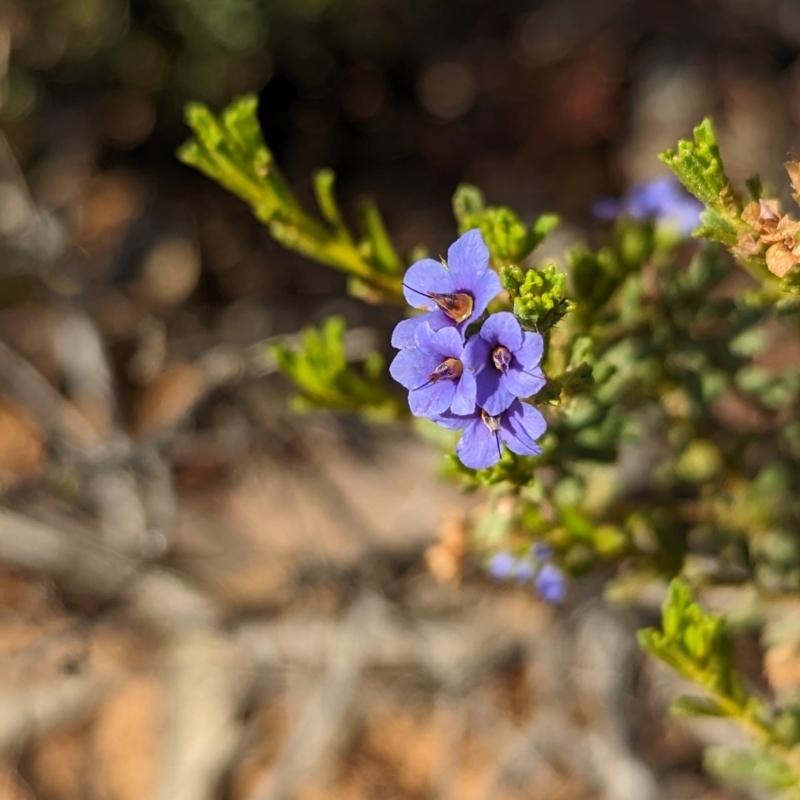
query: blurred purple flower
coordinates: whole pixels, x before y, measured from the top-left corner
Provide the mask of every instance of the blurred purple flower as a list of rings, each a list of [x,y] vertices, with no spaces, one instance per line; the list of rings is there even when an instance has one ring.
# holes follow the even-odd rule
[[[700,213],[704,207],[702,203],[686,192],[677,180],[670,176],[663,176],[635,186],[621,199],[602,198],[594,203],[593,212],[600,219],[612,220],[621,215],[625,215],[638,220],[652,219],[659,223],[674,225],[683,236],[688,236],[700,221]]]
[[[464,367],[461,360],[464,347],[462,337],[454,327],[447,327],[434,332],[427,323],[417,326],[414,337],[416,346],[401,350],[390,365],[390,373],[394,379],[409,390],[409,408],[415,416],[436,416],[451,409],[456,414],[469,414],[475,409],[476,386],[474,374]]]
[[[564,598],[566,594],[566,580],[564,574],[554,565],[549,563],[542,566],[537,574],[534,582],[535,588],[540,597],[548,603],[553,604],[560,603]]]
[[[463,464],[469,468],[482,469],[496,464],[502,456],[502,444],[506,445],[511,451],[520,455],[537,455],[542,452],[535,440],[546,431],[546,422],[540,412],[532,406],[516,399],[498,415],[490,415],[484,410],[478,407],[469,415],[455,415],[448,412],[432,419],[437,423],[449,429],[465,429],[456,446],[456,453]]]
[[[500,551],[491,558],[487,566],[487,572],[493,578],[501,580],[515,580],[521,583],[529,582],[535,577],[535,566],[528,560],[516,557],[507,551]]]
[[[518,562],[517,558],[507,551],[501,551],[494,555],[490,560],[487,566],[487,572],[492,577],[500,580],[513,578],[516,572]]]
[[[472,336],[466,345],[463,359],[465,367],[475,373],[477,388],[476,400],[479,406],[492,416],[496,416],[508,408],[516,398],[527,398],[539,391],[547,383],[539,366],[543,351],[543,340],[541,334],[524,331],[512,313],[500,312],[489,317],[477,335]]]
[[[542,542],[535,542],[531,548],[531,554],[534,559],[538,561],[549,561],[553,555],[553,551],[550,546]]]
[[[435,331],[448,327],[456,327],[462,337],[465,328],[482,315],[490,301],[500,293],[502,287],[498,275],[489,266],[489,252],[479,230],[473,229],[462,235],[448,249],[447,265],[430,258],[419,260],[409,268],[404,277],[404,294],[408,303],[413,306],[431,312],[426,314],[401,321],[394,330],[391,343],[397,348],[415,347],[415,332],[419,326],[426,323]]]
[[[499,580],[512,580],[522,583],[532,583],[538,595],[546,602],[552,604],[560,603],[566,595],[567,588],[565,575],[559,568],[549,562],[539,566],[529,559],[516,557],[508,551],[504,550],[495,554],[489,561],[487,565],[487,572],[490,577]],[[541,546],[548,551],[547,558],[553,554],[545,545]],[[534,545],[532,551],[538,546]]]

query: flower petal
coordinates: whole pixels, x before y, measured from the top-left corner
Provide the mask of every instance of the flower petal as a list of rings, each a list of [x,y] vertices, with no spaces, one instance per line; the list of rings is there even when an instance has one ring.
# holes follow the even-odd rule
[[[451,409],[454,414],[463,415],[467,415],[471,414],[475,411],[476,401],[476,382],[473,373],[466,368],[461,376],[451,405]]]
[[[466,322],[468,324],[478,319],[486,309],[488,305],[502,290],[502,286],[498,274],[489,268],[486,272],[479,276],[470,288],[472,292],[474,300],[473,312]]]
[[[532,396],[542,389],[546,382],[546,380],[538,367],[534,367],[530,372],[523,370],[517,363],[513,363],[508,371],[500,377],[500,384],[512,395],[519,398],[527,398]]]
[[[406,272],[403,281],[403,287],[404,295],[409,305],[431,311],[437,308],[433,300],[427,297],[426,293],[450,293],[454,291],[453,277],[441,263],[427,257],[415,263]]]
[[[506,445],[515,453],[522,455],[537,455],[541,453],[541,447],[534,441],[545,432],[547,425],[545,420],[539,411],[529,404],[522,403],[516,400],[501,418],[501,435]]]
[[[478,335],[473,335],[467,342],[464,348],[462,359],[465,368],[476,374],[487,367],[491,365],[491,346]]]
[[[500,380],[501,373],[492,366],[476,374],[476,403],[492,416],[497,416],[510,407],[516,396],[508,391],[503,385]]]
[[[466,232],[461,236],[449,247],[447,261],[449,270],[454,280],[457,289],[466,290],[471,290],[477,280],[489,267],[489,251],[478,228]]]
[[[500,441],[497,435],[492,433],[479,416],[467,427],[456,446],[456,452],[463,465],[473,469],[482,469],[493,465],[499,461],[502,453]]]
[[[492,557],[487,566],[487,573],[493,578],[502,580],[510,578],[514,576],[518,566],[518,559],[507,551],[500,551]]]
[[[564,574],[555,566],[551,564],[546,564],[541,569],[536,577],[534,585],[536,590],[540,597],[548,603],[555,604],[561,602],[564,598],[566,594],[566,582]]]
[[[455,414],[449,411],[431,417],[431,420],[442,427],[451,430],[460,430],[468,427],[476,418],[480,419],[479,412],[463,416]]]
[[[417,347],[415,336],[418,327],[425,324],[429,325],[432,330],[438,330],[444,327],[452,327],[453,323],[444,313],[438,310],[406,319],[398,323],[392,334],[391,345],[399,349]]]
[[[416,346],[422,351],[431,355],[441,356],[440,361],[446,358],[456,358],[460,360],[464,349],[463,337],[453,325],[445,326],[437,330],[428,325],[417,327],[415,335]]]
[[[390,374],[396,381],[409,390],[416,389],[428,381],[430,375],[439,364],[437,360],[415,348],[400,350],[391,363],[389,369]]]
[[[432,417],[443,413],[449,409],[456,391],[456,383],[452,380],[445,379],[424,386],[418,389],[409,392],[409,407],[412,413],[416,416]]]
[[[513,353],[523,346],[523,332],[521,326],[512,313],[508,312],[500,312],[491,315],[481,327],[480,336],[493,347],[501,344]]]
[[[522,346],[514,352],[515,359],[521,365],[523,369],[530,371],[540,363],[543,354],[544,344],[543,338],[540,333],[530,332],[524,332]]]

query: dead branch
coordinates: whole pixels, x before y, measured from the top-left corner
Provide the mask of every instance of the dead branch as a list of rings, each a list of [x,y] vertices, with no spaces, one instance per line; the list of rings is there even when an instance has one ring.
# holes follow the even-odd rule
[[[167,704],[164,717],[166,736],[161,775],[154,796],[154,800],[209,800],[216,796],[220,780],[238,751],[242,728],[239,718],[239,705],[248,688],[252,673],[241,651],[224,638],[212,633],[195,633],[176,639],[167,652],[165,663]]]
[[[21,688],[0,690],[0,753],[22,747],[30,739],[50,729],[73,721],[90,712],[115,683],[115,677],[110,674],[95,674],[64,676],[49,683]]]
[[[38,520],[7,509],[1,509],[0,514],[0,560],[17,568],[50,575],[85,592],[102,597],[113,595],[121,591],[125,584],[134,574],[136,562],[114,553],[103,547],[85,530],[65,521],[48,521]]]
[[[405,621],[386,611],[365,644],[364,661],[369,668],[390,669],[422,669],[437,683],[450,686],[454,692],[464,692],[493,665],[520,645],[518,636],[505,628],[490,609],[476,613],[467,611],[461,616],[441,621]],[[291,617],[270,622],[244,623],[233,632],[234,640],[251,656],[257,668],[320,670],[345,647],[350,636],[348,624],[328,618]]]
[[[91,462],[99,458],[104,451],[98,434],[87,421],[32,365],[0,341],[0,388],[33,415],[39,425],[61,452],[67,463],[77,461]]]
[[[171,479],[167,469],[151,469],[145,487],[139,485],[132,470],[122,465],[110,466],[91,475],[87,482],[88,491],[94,502],[101,530],[109,546],[124,553],[146,558],[162,554],[171,540],[174,514],[160,514],[155,519],[148,516],[148,505],[140,490],[146,487],[159,511],[166,505],[175,505]],[[59,316],[54,333],[54,349],[70,393],[81,407],[87,408],[104,434],[103,441],[117,450],[130,462],[133,449],[132,443],[120,425],[111,372],[103,342],[93,322],[82,312],[72,310]],[[158,457],[151,452],[151,464],[157,466]]]
[[[250,794],[248,800],[284,800],[292,796],[300,781],[314,774],[328,759],[331,752],[342,739],[346,719],[353,707],[362,673],[366,665],[371,639],[384,625],[384,603],[373,596],[366,596],[354,605],[344,622],[340,625],[341,635],[336,647],[328,652],[328,659],[324,676],[307,702],[288,741],[273,767]]]

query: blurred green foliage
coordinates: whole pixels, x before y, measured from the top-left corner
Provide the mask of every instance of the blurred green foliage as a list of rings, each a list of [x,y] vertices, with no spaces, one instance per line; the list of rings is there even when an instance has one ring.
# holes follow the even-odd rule
[[[757,745],[754,749],[712,747],[706,754],[706,767],[725,781],[748,788],[761,787],[774,792],[788,790],[780,795],[786,800],[797,797],[800,783],[800,706],[790,706],[782,710],[770,708],[763,700],[745,690],[735,668],[732,639],[726,630],[725,619],[721,613],[706,613],[692,600],[688,587],[679,580],[673,580],[662,610],[662,629],[649,628],[639,631],[639,642],[644,649],[667,664],[684,678],[702,689],[703,696],[681,696],[673,703],[672,712],[682,716],[713,716],[729,718],[739,724],[752,735]]]
[[[377,352],[366,355],[361,371],[349,364],[345,346],[345,322],[341,317],[328,317],[320,328],[308,327],[300,333],[298,346],[282,344],[272,346],[270,350],[282,372],[288,376],[300,391],[295,398],[295,408],[305,411],[314,408],[322,408],[335,411],[360,411],[373,420],[390,420],[401,416],[400,405],[387,389],[384,378],[384,360]]]
[[[332,81],[344,52],[355,60],[368,60],[402,50],[405,30],[419,24],[427,12],[424,0],[392,4],[390,15],[383,0],[163,0],[129,4],[123,0],[6,0],[1,18],[7,20],[11,39],[11,64],[2,89],[2,116],[8,119],[25,118],[59,86],[80,82],[84,88],[125,88],[153,96],[164,96],[182,101],[189,97],[219,103],[237,94],[260,89],[279,68],[302,93],[316,95]]]

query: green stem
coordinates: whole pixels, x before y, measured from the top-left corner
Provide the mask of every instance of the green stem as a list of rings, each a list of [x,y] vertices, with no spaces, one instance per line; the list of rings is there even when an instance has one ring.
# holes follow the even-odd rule
[[[284,246],[347,274],[358,278],[380,290],[388,301],[401,305],[405,304],[402,289],[402,276],[384,274],[379,271],[362,256],[350,239],[333,235],[321,224],[301,210],[291,219],[281,219],[282,215],[273,217],[268,223],[272,235]]]

